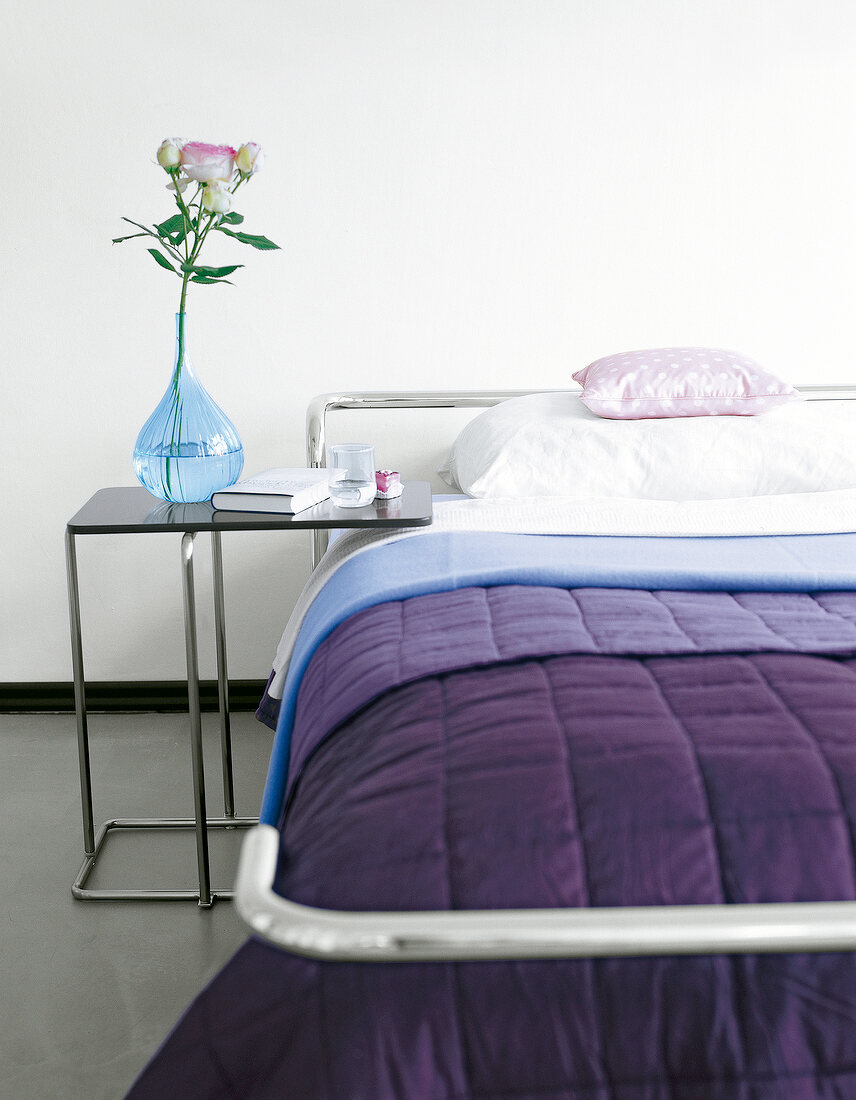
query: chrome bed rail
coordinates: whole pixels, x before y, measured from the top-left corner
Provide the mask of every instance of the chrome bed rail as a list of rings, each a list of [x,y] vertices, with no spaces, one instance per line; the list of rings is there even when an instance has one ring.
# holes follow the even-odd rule
[[[246,835],[239,862],[235,899],[241,917],[260,936],[294,954],[327,960],[372,961],[486,960],[620,956],[850,951],[856,949],[856,902],[821,902],[556,909],[404,912],[344,912],[307,907],[285,899],[272,890],[280,844],[280,833],[271,825],[258,825]]]
[[[345,912],[308,907],[288,900],[273,890],[280,848],[280,834],[272,825],[260,824],[246,834],[238,867],[235,900],[240,915],[256,934],[292,953],[327,960],[378,961],[483,960],[701,954],[835,952],[856,950],[856,901],[515,910],[449,910],[418,912]],[[310,404],[307,417],[307,457],[310,466],[325,466],[326,413],[338,409],[489,407],[511,398],[542,390],[396,393],[358,392],[319,395]],[[817,386],[797,387],[810,400],[856,400],[856,386]],[[316,542],[318,557],[326,544]]]
[[[377,391],[325,393],[314,397],[307,408],[306,431],[307,466],[315,468],[326,466],[326,417],[329,412],[343,410],[436,409],[449,408],[487,408],[514,397],[525,396],[536,391],[526,389],[502,391],[405,391],[391,393]],[[311,568],[315,568],[326,550],[329,540],[329,530],[312,531]]]

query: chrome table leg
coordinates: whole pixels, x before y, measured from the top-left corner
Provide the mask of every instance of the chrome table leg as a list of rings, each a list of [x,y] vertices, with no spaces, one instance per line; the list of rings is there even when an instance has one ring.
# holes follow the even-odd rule
[[[84,839],[84,852],[86,857],[94,859],[95,847],[91,786],[90,762],[84,679],[82,637],[80,617],[80,607],[75,538],[74,534],[67,530],[65,538],[67,581],[74,692]]]
[[[218,692],[220,723],[221,760],[224,796],[224,812],[227,817],[235,817],[232,754],[227,665],[227,652],[225,628],[225,610],[222,551],[220,531],[213,531],[211,535],[213,578]]]
[[[187,532],[182,536],[181,549],[187,676],[196,831],[197,861],[199,881],[199,906],[205,908],[212,904],[209,875],[208,841],[205,796],[201,712],[199,692],[198,656],[193,565],[194,533]]]

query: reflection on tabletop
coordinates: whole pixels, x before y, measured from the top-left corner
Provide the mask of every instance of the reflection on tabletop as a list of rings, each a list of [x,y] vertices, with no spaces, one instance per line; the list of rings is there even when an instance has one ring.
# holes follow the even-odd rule
[[[162,502],[150,511],[142,523],[154,525],[168,523],[175,523],[179,525],[192,524],[209,521],[213,514],[213,508],[209,500],[204,502],[194,503]]]

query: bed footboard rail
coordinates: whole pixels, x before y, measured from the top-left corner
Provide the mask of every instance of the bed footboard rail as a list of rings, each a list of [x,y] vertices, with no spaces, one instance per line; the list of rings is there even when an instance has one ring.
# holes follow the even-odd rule
[[[835,952],[856,950],[856,901],[559,909],[401,912],[345,912],[308,907],[283,898],[272,890],[281,837],[273,826],[261,824],[248,832],[242,849],[236,887],[236,903],[241,916],[259,936],[294,954],[326,960],[355,961],[507,960],[514,959],[704,954]]]

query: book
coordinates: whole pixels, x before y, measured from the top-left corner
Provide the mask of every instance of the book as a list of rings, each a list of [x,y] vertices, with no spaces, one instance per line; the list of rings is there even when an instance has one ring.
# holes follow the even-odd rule
[[[324,468],[272,468],[237,483],[225,489],[215,492],[211,498],[214,510],[265,512],[291,514],[301,511],[329,497],[328,470]]]

